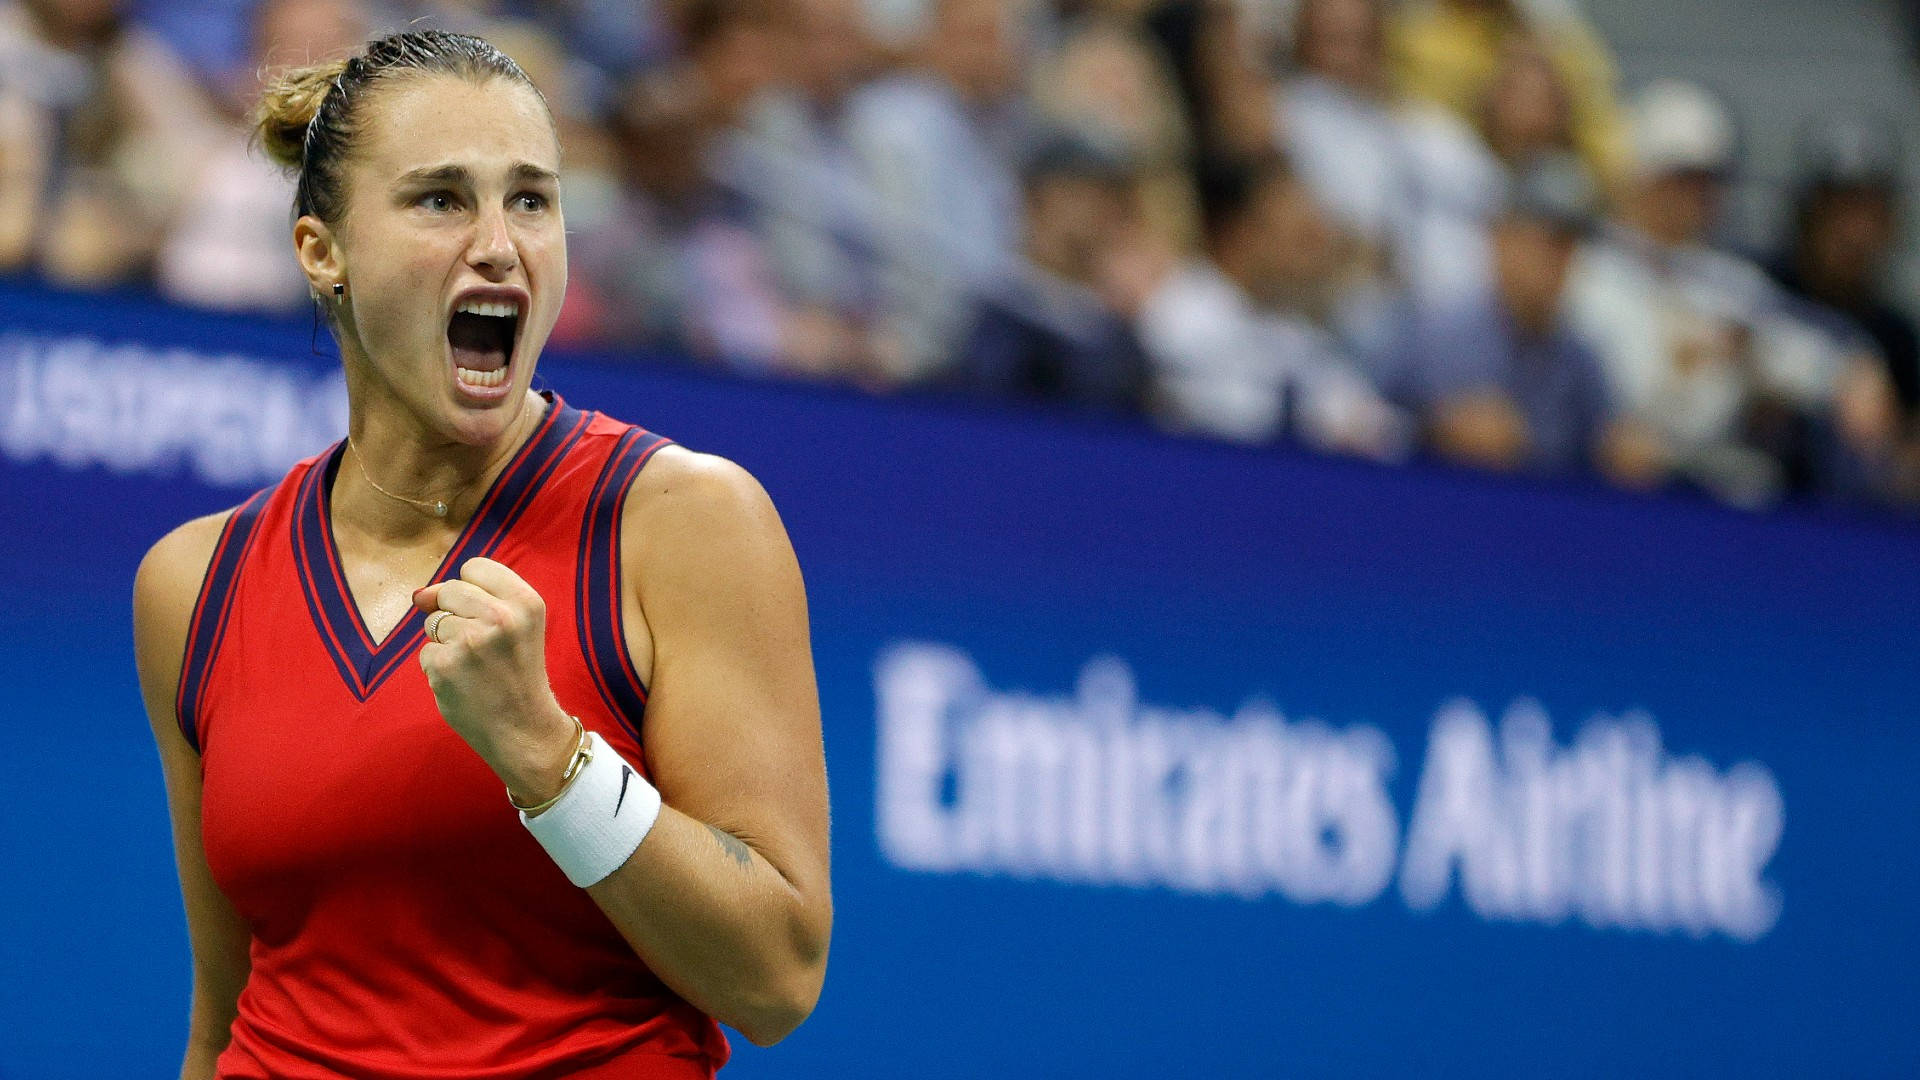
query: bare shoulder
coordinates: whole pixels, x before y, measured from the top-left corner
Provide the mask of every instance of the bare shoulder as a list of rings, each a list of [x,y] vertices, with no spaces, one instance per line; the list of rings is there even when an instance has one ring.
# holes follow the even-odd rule
[[[781,519],[765,489],[747,470],[727,459],[670,445],[657,453],[631,484],[623,517],[622,562],[631,571],[650,622],[659,627],[659,617],[672,618],[676,611],[702,618],[720,616],[737,607],[740,618],[764,615],[769,606],[804,611],[804,597],[797,560]]]
[[[135,615],[160,614],[168,609],[184,605],[190,608],[196,597],[221,533],[235,510],[227,510],[194,519],[174,528],[154,544],[142,559],[135,577]]]
[[[766,489],[746,469],[726,458],[672,445],[662,448],[632,482],[625,510],[626,536],[642,543],[632,554],[659,553],[739,541],[786,544],[786,534]]]
[[[664,446],[635,477],[627,500],[632,511],[657,516],[682,514],[705,515],[756,514],[773,511],[771,501],[763,487],[746,469],[725,457],[693,451],[677,445]]]
[[[169,715],[193,608],[222,531],[234,511],[229,510],[191,520],[175,528],[154,544],[142,560],[135,577],[133,604],[136,660],[151,718],[158,727],[162,717],[153,714],[158,704],[164,702]]]

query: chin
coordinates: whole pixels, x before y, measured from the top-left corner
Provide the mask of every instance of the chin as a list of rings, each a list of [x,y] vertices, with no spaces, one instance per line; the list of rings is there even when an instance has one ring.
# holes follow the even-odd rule
[[[477,447],[489,445],[512,435],[528,407],[529,395],[526,387],[516,387],[499,401],[481,407],[470,401],[456,400],[446,403],[444,415],[448,433],[460,444]]]

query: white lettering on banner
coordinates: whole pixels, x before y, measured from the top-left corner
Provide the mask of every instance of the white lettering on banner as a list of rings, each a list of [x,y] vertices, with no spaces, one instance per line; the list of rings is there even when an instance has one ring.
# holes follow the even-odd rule
[[[936,646],[903,646],[888,653],[879,664],[879,835],[883,850],[897,866],[932,871],[964,870],[1097,884],[1158,885],[1200,893],[1279,894],[1300,902],[1367,903],[1386,889],[1395,865],[1399,826],[1385,788],[1395,762],[1386,739],[1370,727],[1336,731],[1314,723],[1290,724],[1269,706],[1253,702],[1230,719],[1207,710],[1163,710],[1138,703],[1131,671],[1117,659],[1096,660],[1085,669],[1073,699],[992,693],[964,653]]]
[[[1478,708],[1459,700],[1445,707],[1433,725],[1400,877],[1402,896],[1412,909],[1432,908],[1445,898],[1456,870],[1466,904],[1484,918],[1554,923],[1575,912],[1591,926],[1654,930],[1679,929],[1698,936],[1715,930],[1748,941],[1769,931],[1779,916],[1780,896],[1761,876],[1781,837],[1785,809],[1775,781],[1763,767],[1745,762],[1722,775],[1700,758],[1666,759],[1655,724],[1647,716],[1593,720],[1570,748],[1555,747],[1547,717],[1535,702],[1519,701],[1503,716],[1498,735]]]
[[[903,643],[886,650],[876,665],[877,736],[876,827],[883,856],[902,869],[938,873],[971,872],[1092,885],[1156,886],[1194,893],[1358,905],[1376,900],[1398,873],[1400,897],[1414,911],[1433,909],[1448,897],[1456,877],[1467,908],[1484,919],[1554,924],[1574,915],[1594,927],[1759,938],[1778,921],[1781,897],[1762,876],[1783,835],[1784,804],[1772,774],[1751,761],[1722,772],[1697,757],[1668,758],[1648,716],[1596,717],[1570,746],[1560,747],[1539,704],[1518,700],[1495,726],[1469,701],[1449,702],[1433,721],[1403,852],[1398,814],[1387,791],[1397,758],[1384,732],[1366,724],[1337,729],[1311,720],[1290,722],[1268,703],[1251,701],[1230,717],[1207,709],[1169,709],[1141,703],[1128,665],[1110,657],[1087,663],[1073,695],[1048,697],[992,689],[966,653],[941,644]]]
[[[321,377],[265,359],[106,343],[87,336],[52,337],[9,332],[0,337],[0,451],[19,463],[44,457],[73,470],[98,465],[120,473],[173,473],[183,466],[214,486],[251,487],[276,480],[296,461],[325,447],[346,427],[344,380],[336,373]]]

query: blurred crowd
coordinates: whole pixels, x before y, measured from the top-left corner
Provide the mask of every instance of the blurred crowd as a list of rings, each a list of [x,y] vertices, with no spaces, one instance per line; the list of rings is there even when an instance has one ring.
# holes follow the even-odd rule
[[[518,60],[545,94],[561,130],[572,278],[556,344],[680,355],[736,370],[1031,400],[1148,416],[1164,427],[1253,445],[1287,441],[1388,462],[1425,454],[1499,470],[1592,474],[1633,489],[1692,488],[1747,507],[1799,496],[1911,506],[1920,503],[1920,340],[1884,285],[1899,238],[1897,146],[1874,120],[1828,116],[1806,131],[1779,250],[1754,257],[1718,243],[1720,207],[1741,166],[1739,128],[1726,102],[1683,78],[1623,89],[1607,46],[1567,0],[492,0],[369,3],[359,0],[0,0],[0,273],[30,273],[75,288],[144,283],[185,304],[295,311],[310,301],[288,241],[291,183],[248,146],[246,116],[265,70],[342,55],[367,37],[418,23],[482,34]]]

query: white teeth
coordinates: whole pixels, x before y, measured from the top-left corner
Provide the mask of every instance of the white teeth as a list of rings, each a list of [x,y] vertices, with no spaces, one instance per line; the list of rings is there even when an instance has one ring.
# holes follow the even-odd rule
[[[457,378],[465,384],[477,387],[493,387],[501,385],[507,378],[508,370],[504,367],[491,371],[478,371],[456,365]]]
[[[516,317],[520,314],[518,301],[484,301],[477,299],[469,299],[461,303],[456,310],[460,312],[492,317]]]

